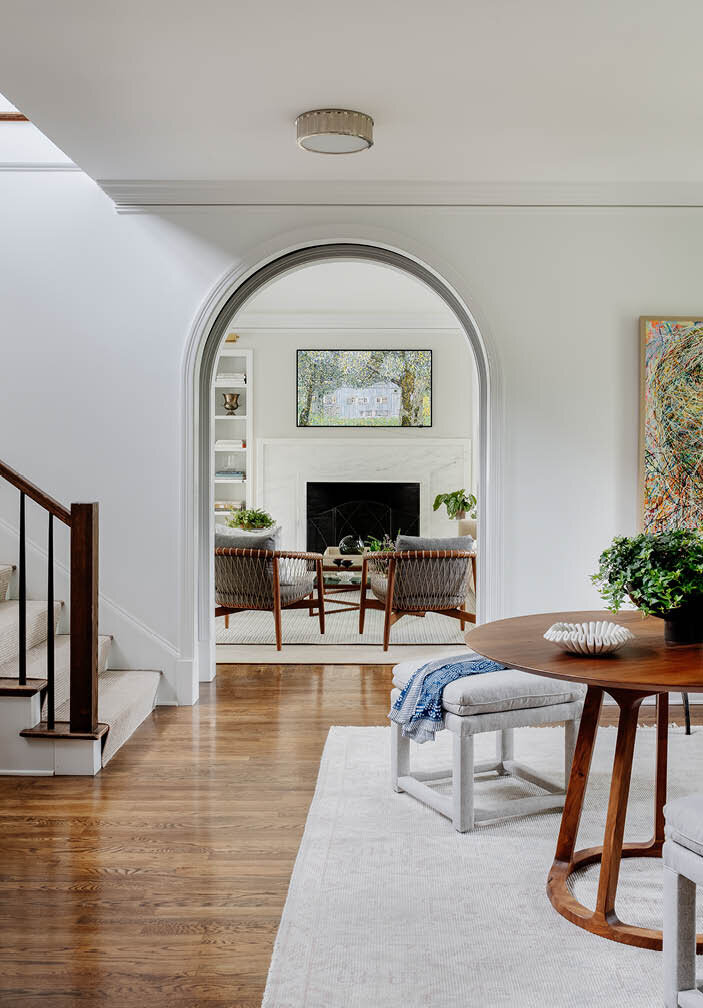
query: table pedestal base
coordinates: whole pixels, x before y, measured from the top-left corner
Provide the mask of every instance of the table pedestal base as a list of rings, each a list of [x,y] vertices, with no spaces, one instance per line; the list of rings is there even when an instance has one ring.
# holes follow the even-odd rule
[[[650,694],[623,690],[608,690],[619,705],[620,713],[604,841],[603,846],[576,851],[575,847],[603,698],[603,689],[589,686],[587,693],[568,786],[555,858],[547,883],[547,893],[554,908],[566,919],[590,932],[620,943],[658,950],[662,950],[662,934],[660,930],[639,927],[621,922],[615,911],[615,901],[621,858],[626,857],[660,857],[664,840],[664,820],[663,809],[666,799],[668,716],[668,693],[657,694],[657,745],[654,805],[654,836],[650,842],[624,844],[623,840],[638,714],[643,699]],[[596,909],[587,908],[574,897],[568,886],[569,876],[578,869],[597,863],[601,864]],[[703,934],[697,937],[697,952],[703,952]]]

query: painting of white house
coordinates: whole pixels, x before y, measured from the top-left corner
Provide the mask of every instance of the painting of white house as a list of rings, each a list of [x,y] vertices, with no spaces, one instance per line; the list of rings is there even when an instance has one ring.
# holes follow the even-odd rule
[[[297,350],[297,423],[298,427],[319,426],[382,426],[431,427],[432,350]]]

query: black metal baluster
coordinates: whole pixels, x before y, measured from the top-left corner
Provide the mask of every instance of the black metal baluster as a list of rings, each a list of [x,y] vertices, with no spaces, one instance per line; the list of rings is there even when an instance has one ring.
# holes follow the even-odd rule
[[[48,537],[48,562],[47,585],[47,706],[46,717],[48,730],[53,730],[55,726],[55,652],[54,599],[53,546],[53,515],[49,512]]]
[[[19,551],[19,681],[19,685],[26,685],[27,676],[26,671],[26,571],[25,548],[25,493],[20,491]]]

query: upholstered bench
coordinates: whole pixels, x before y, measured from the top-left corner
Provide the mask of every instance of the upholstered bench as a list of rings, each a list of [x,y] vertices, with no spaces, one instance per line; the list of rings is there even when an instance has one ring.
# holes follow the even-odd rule
[[[444,727],[453,734],[453,757],[451,770],[412,773],[410,769],[410,740],[402,735],[402,727],[392,722],[391,761],[392,785],[396,791],[408,793],[452,820],[455,829],[460,832],[471,831],[477,823],[563,807],[565,788],[568,780],[585,689],[581,685],[541,677],[513,669],[464,677],[449,684],[443,692]],[[516,762],[513,757],[513,729],[542,724],[565,721],[564,787],[558,786]],[[490,772],[520,778],[542,789],[546,793],[507,801],[497,810],[484,811],[474,807],[474,776]],[[474,764],[473,736],[485,732],[498,732],[496,760]],[[426,660],[404,662],[394,667],[391,703],[395,701],[413,674],[424,664]],[[451,796],[440,794],[431,784],[448,780],[452,782]]]
[[[664,871],[664,919],[663,942],[665,982],[665,1008],[690,1008],[703,1006],[703,995],[696,988],[696,885],[703,885],[703,793],[671,801],[665,807],[665,841],[663,849]]]

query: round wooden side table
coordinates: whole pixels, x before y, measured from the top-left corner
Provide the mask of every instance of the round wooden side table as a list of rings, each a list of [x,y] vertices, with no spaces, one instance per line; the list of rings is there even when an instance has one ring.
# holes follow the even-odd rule
[[[622,923],[616,915],[615,903],[621,857],[660,857],[664,839],[664,806],[666,799],[669,692],[703,692],[703,645],[672,647],[664,644],[664,621],[635,612],[588,611],[538,614],[479,625],[466,636],[468,644],[481,655],[513,667],[544,676],[585,683],[587,690],[554,859],[547,883],[548,898],[559,913],[573,923],[593,933],[621,943],[658,950],[662,949],[662,931]],[[576,851],[576,842],[604,692],[610,695],[619,705],[619,721],[603,846]],[[652,840],[624,844],[624,832],[639,708],[645,696],[657,697],[657,741],[654,792],[654,827]],[[555,621],[582,622],[608,619],[627,627],[635,634],[635,639],[614,655],[589,658],[567,654],[543,639],[543,634]],[[585,907],[569,890],[568,878],[576,869],[600,862],[600,876],[595,910]],[[703,935],[697,937],[697,952],[703,952]]]

